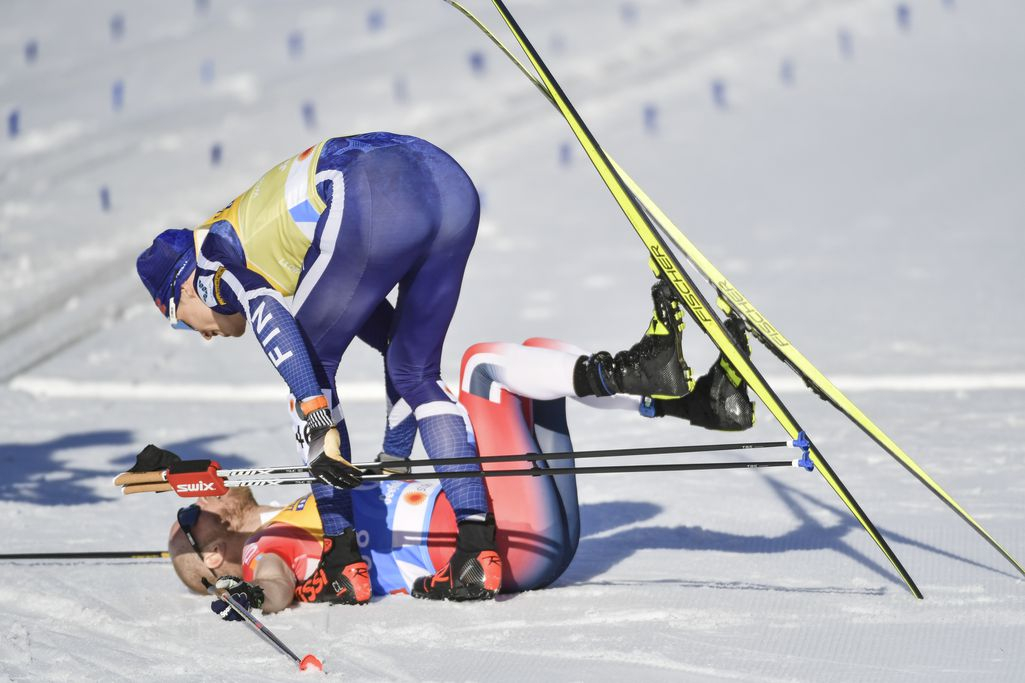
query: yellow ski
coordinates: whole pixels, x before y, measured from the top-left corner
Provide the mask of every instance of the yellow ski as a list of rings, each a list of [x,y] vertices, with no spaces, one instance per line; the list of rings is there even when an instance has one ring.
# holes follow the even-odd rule
[[[821,396],[844,414],[965,521],[1025,577],[1025,568],[1005,549],[946,491],[789,342],[768,320],[704,255],[614,160],[605,156],[637,202],[644,208],[652,222],[659,227],[718,292],[720,306],[728,314],[735,314],[743,318],[750,332]],[[501,50],[557,109],[562,110],[545,85],[535,77],[490,29],[456,0],[445,0],[468,18]]]
[[[544,85],[596,168],[666,279],[673,284],[681,300],[701,327],[734,366],[792,438],[797,439],[801,430],[796,421],[756,369],[738,348],[691,278],[668,247],[593,137],[501,0],[492,0],[538,73]],[[922,598],[921,592],[888,544],[823,457],[809,440],[809,455],[817,470],[866,530],[916,597]]]

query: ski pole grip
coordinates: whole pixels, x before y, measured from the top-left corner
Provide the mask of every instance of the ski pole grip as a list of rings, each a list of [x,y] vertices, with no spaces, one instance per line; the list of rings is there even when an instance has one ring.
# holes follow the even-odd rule
[[[217,473],[221,466],[218,462],[210,460],[188,460],[173,464],[167,470],[167,481],[175,492],[182,497],[222,496],[228,492],[223,479]]]

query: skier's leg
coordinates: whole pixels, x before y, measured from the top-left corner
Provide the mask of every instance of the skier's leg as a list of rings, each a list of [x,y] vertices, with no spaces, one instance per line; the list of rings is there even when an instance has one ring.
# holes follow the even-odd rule
[[[457,302],[466,263],[475,238],[479,217],[479,200],[475,189],[463,170],[445,152],[419,140],[408,146],[426,172],[414,189],[416,203],[412,209],[435,220],[435,232],[421,260],[401,279],[392,335],[387,357],[388,374],[395,388],[413,412],[428,457],[440,463],[435,468],[442,473],[480,469],[476,465],[448,466],[440,464],[447,458],[476,456],[477,451],[472,429],[464,410],[447,391],[440,377],[440,361],[443,343]],[[458,600],[491,598],[500,589],[502,565],[495,540],[496,529],[494,517],[490,515],[485,487],[481,480],[443,478],[441,484],[458,522],[456,549],[446,566],[433,575],[417,578],[412,591],[413,597]]]
[[[595,408],[637,411],[640,401],[639,397],[623,394],[609,396],[577,395],[573,376],[591,354],[579,347],[559,340],[537,338],[529,340],[522,345],[502,342],[476,344],[465,360],[460,391],[474,391],[479,394],[482,387],[501,386],[519,396],[535,400],[555,400],[561,398],[573,398]]]
[[[569,499],[565,496],[559,480],[568,479],[567,486],[573,486],[572,475],[557,477],[513,477],[488,479],[487,486],[498,527],[499,550],[503,558],[503,589],[516,591],[541,587],[556,579],[566,567],[575,551],[579,530],[575,491]],[[516,345],[479,344],[468,349],[463,358],[461,386],[472,386],[460,392],[460,401],[471,418],[479,450],[482,456],[541,452],[533,435],[538,425],[532,425],[530,414],[536,415],[539,405],[542,412],[548,412],[549,404],[564,403],[563,399],[548,401],[531,401],[514,395],[496,382],[479,373],[476,382],[468,383],[467,372],[474,372],[468,361],[483,354],[501,354],[502,350]],[[484,469],[531,469],[530,462],[484,464]],[[542,460],[537,466],[547,466]]]
[[[565,398],[532,401],[533,434],[543,453],[570,452],[574,450],[568,427]],[[563,551],[564,564],[559,573],[569,564],[577,548],[580,532],[579,507],[575,475],[558,475],[553,478],[559,493],[568,536]],[[524,347],[549,350],[579,356],[587,353],[574,345],[558,340],[543,338],[530,338],[523,342]],[[605,407],[637,409],[637,398],[628,396],[614,396],[601,399],[592,397],[590,400]],[[574,466],[575,462],[572,457],[547,461],[549,466],[557,468]],[[590,399],[577,399],[586,401]]]
[[[422,249],[421,243],[430,235],[428,222],[408,221],[404,238],[398,239],[375,228],[375,222],[382,211],[375,212],[372,189],[378,175],[391,173],[397,161],[384,150],[375,150],[348,159],[344,168],[322,168],[316,176],[328,206],[320,218],[292,304],[292,311],[319,366],[321,386],[328,390],[342,440],[342,456],[351,461],[351,450],[335,387],[335,373],[342,355],[355,335],[362,334],[375,346],[382,346],[382,326],[391,314],[382,303],[395,284],[416,261]],[[314,490],[326,534],[335,535],[352,526],[351,501],[349,491],[318,484]]]
[[[433,237],[422,258],[401,280],[387,362],[389,376],[398,393],[413,412],[427,455],[433,459],[475,456],[476,450],[471,429],[464,412],[446,390],[440,378],[440,361],[443,343],[458,300],[464,269],[475,238],[479,215],[479,202],[476,191],[466,174],[450,157],[431,145],[419,141],[412,148],[425,172],[412,195],[409,209],[434,221]],[[473,520],[484,522],[488,509],[483,483],[474,479],[442,479],[442,485],[459,521]],[[475,466],[438,466],[440,472],[473,470]]]

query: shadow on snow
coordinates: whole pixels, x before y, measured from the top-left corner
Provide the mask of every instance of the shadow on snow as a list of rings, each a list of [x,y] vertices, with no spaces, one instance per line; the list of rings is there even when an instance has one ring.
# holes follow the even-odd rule
[[[888,566],[863,553],[848,542],[847,535],[864,533],[863,528],[844,506],[830,504],[771,478],[765,478],[766,482],[793,515],[798,523],[792,530],[777,536],[735,534],[690,526],[631,526],[652,518],[663,510],[660,506],[648,502],[626,501],[581,505],[581,539],[575,558],[567,570],[553,585],[625,585],[654,582],[646,579],[638,582],[597,579],[613,567],[640,550],[655,549],[686,550],[711,550],[743,554],[766,554],[799,551],[833,551],[845,556],[903,589],[905,584]],[[667,578],[654,583],[671,583],[685,586],[804,592],[882,594],[882,589],[861,589],[760,584],[732,581],[698,581],[668,578],[672,570],[667,566]],[[888,541],[917,548],[976,567],[1014,578],[1005,572],[881,527],[880,531]],[[834,513],[841,521],[834,524],[824,524],[816,520],[810,512],[816,508]],[[631,528],[614,531],[624,525]]]
[[[0,501],[13,501],[44,505],[88,504],[107,501],[119,494],[109,482],[118,473],[130,468],[135,463],[137,440],[130,430],[105,430],[67,434],[47,441],[34,443],[0,443]],[[226,467],[251,466],[251,461],[235,456],[226,456],[211,449],[210,445],[229,435],[213,434],[161,446],[190,459],[215,459]],[[108,449],[113,457],[107,461],[100,456],[80,453],[81,449]],[[106,481],[110,491],[104,493],[102,485],[97,485],[96,478]]]

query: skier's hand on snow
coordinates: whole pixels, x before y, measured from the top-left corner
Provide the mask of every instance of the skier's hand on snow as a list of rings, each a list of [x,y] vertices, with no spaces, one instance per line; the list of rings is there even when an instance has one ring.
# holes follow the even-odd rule
[[[261,587],[245,582],[241,578],[232,576],[221,576],[214,585],[218,589],[228,593],[247,610],[260,608],[264,601],[264,592]],[[211,603],[211,610],[227,621],[240,621],[244,618],[234,611],[227,601],[221,597]]]
[[[353,488],[361,484],[363,473],[344,458],[341,453],[341,441],[339,433],[328,408],[320,407],[306,415],[306,440],[312,447],[318,442],[320,452],[310,460],[311,474],[324,483],[339,488]]]

